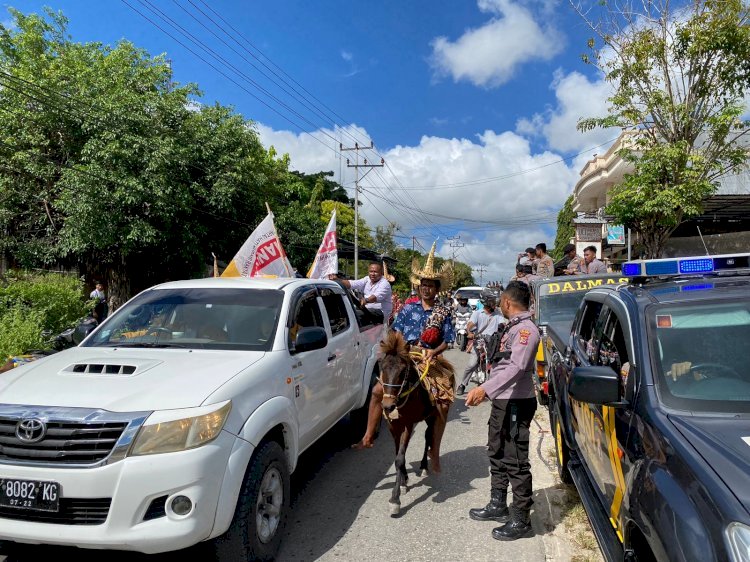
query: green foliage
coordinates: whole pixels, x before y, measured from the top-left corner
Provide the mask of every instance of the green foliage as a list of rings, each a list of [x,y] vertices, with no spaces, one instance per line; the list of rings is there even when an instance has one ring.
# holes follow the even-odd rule
[[[641,3],[622,4],[606,1],[599,3],[603,14],[598,22],[591,19],[591,12],[582,4],[574,4],[599,37],[588,42],[593,54],[585,60],[598,67],[614,88],[608,116],[582,119],[577,126],[583,131],[598,127],[619,127],[636,131],[626,142],[621,154],[634,164],[634,171],[615,192],[614,201],[606,208],[616,221],[630,227],[640,234],[650,257],[659,257],[663,244],[680,222],[701,212],[703,199],[713,193],[721,175],[739,171],[747,165],[747,154],[742,142],[750,124],[742,118],[745,108],[744,97],[750,86],[750,9],[743,0],[698,0],[683,8],[672,8],[667,0],[647,0]]]
[[[155,57],[125,41],[113,47],[92,43],[73,43],[66,34],[67,19],[49,11],[45,17],[14,12],[15,29],[0,28],[0,152],[4,165],[0,172],[0,227],[5,233],[1,247],[24,266],[54,263],[80,264],[85,272],[107,278],[110,293],[122,300],[130,296],[129,281],[138,289],[166,278],[187,277],[200,272],[211,252],[232,256],[244,239],[232,221],[248,224],[264,214],[264,201],[283,200],[279,186],[289,185],[288,160],[265,151],[250,123],[231,109],[219,106],[198,106],[191,99],[200,93],[194,85],[181,86],[171,81],[171,71],[163,56]]]
[[[573,202],[574,198],[571,194],[566,200],[557,217],[557,229],[554,247],[549,253],[555,261],[562,259],[563,255],[563,247],[573,239],[575,235],[575,227],[572,221],[575,216],[573,209]]]
[[[42,323],[40,315],[34,311],[28,311],[21,307],[14,306],[0,313],[0,322],[2,326],[0,330],[0,360],[4,363],[8,357],[21,354],[32,349],[44,349],[45,343],[42,334]]]
[[[74,276],[59,274],[35,274],[13,271],[0,282],[0,357],[20,353],[32,348],[45,348],[45,339],[42,335],[43,331],[56,334],[73,325],[92,309],[92,305],[83,298],[83,283]]]

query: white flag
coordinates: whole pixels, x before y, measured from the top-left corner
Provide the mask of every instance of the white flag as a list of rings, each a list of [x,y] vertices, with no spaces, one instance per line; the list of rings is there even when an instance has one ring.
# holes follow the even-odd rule
[[[336,211],[334,209],[320,246],[313,263],[307,275],[308,278],[317,279],[325,279],[331,274],[338,274],[338,268],[337,238],[336,225]]]
[[[226,277],[260,277],[264,276],[293,277],[294,273],[279,240],[273,221],[273,216],[270,212],[252,233],[240,249],[221,276]]]

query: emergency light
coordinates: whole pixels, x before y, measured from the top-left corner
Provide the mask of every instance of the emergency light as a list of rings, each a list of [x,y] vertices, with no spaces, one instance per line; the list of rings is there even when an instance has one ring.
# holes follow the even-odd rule
[[[711,256],[702,256],[631,261],[623,264],[622,269],[622,275],[630,277],[669,276],[684,274],[693,274],[716,273],[746,269],[750,268],[750,254],[730,254]]]

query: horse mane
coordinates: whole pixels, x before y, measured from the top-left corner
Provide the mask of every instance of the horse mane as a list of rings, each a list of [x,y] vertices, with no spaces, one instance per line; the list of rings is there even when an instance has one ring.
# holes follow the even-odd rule
[[[381,342],[380,347],[380,351],[385,355],[393,355],[406,362],[410,360],[409,353],[409,345],[404,339],[401,333],[396,331],[390,331]]]

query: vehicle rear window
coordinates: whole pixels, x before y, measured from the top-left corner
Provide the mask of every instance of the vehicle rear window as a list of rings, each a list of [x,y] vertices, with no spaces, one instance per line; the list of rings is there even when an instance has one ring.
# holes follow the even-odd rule
[[[750,338],[750,302],[745,300],[731,302],[691,303],[668,306],[650,307],[648,314],[652,362],[660,397],[668,406],[695,411],[742,413],[750,412],[750,374],[743,351]]]
[[[460,290],[455,293],[454,298],[459,299],[463,298],[472,299],[479,299],[481,295],[481,291],[477,290]]]
[[[269,350],[272,346],[284,293],[278,290],[197,288],[193,289],[156,289],[142,294],[114,313],[104,326],[93,334],[84,347],[150,347],[237,350]]]

